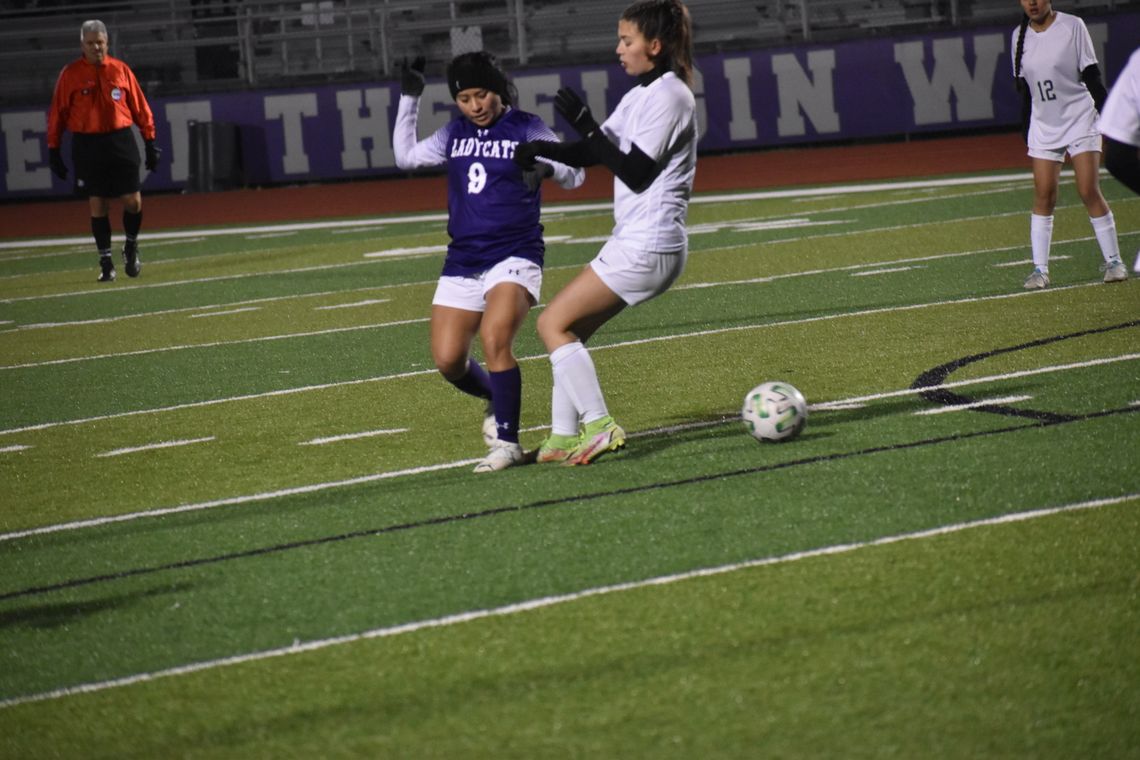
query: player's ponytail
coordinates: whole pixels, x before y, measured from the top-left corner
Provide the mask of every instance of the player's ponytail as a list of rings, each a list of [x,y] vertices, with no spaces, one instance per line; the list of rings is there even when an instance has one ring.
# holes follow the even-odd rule
[[[1024,15],[1020,25],[1016,46],[1014,62],[1015,76],[1015,80],[1021,78],[1021,67],[1026,31],[1030,20],[1028,15]]]
[[[647,40],[659,40],[663,50],[653,61],[656,66],[672,71],[691,88],[693,81],[693,50],[691,18],[688,9],[681,0],[640,0],[626,8],[621,17],[625,21],[635,24]]]

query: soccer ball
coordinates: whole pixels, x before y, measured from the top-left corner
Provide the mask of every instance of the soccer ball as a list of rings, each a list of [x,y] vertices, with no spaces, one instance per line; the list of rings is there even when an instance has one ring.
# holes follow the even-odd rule
[[[784,382],[766,382],[752,389],[745,397],[742,412],[742,418],[751,435],[760,441],[769,441],[778,442],[790,440],[798,435],[805,426],[807,417],[807,405],[803,395],[793,386]]]

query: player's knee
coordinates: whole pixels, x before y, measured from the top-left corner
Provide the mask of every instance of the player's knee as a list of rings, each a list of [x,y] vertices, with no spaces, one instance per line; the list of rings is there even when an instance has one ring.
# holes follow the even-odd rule
[[[549,348],[552,342],[558,342],[557,340],[566,330],[565,325],[551,312],[549,310],[541,312],[537,318],[536,325],[537,331],[544,344]]]
[[[438,353],[433,353],[433,360],[436,367],[442,376],[451,381],[459,380],[467,372],[467,356],[460,357],[448,354]]]

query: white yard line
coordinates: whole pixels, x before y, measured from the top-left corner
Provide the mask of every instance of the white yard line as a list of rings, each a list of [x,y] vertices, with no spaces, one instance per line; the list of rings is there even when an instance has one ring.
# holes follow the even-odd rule
[[[198,318],[222,316],[248,312],[259,311],[261,307],[254,307],[250,306],[220,311],[197,313],[189,315],[188,318],[194,319]]]
[[[0,542],[36,535],[81,529],[113,523],[264,501],[284,496],[334,489],[398,477],[465,466],[480,460],[468,459],[422,467],[370,474],[345,480],[311,484],[282,490],[229,497],[222,499],[147,510],[125,514],[57,524],[0,534]],[[920,388],[910,388],[816,404],[809,407],[813,412],[846,408],[848,404],[859,404],[870,401],[993,382],[1041,374],[1065,371],[1140,359],[1140,352],[1114,357],[1037,368],[946,383]],[[635,433],[636,437],[657,435],[675,431],[723,424],[724,420],[691,423]],[[435,374],[432,370],[419,373],[404,373],[403,378],[414,374]]]
[[[981,297],[976,297],[849,312],[768,323],[735,326],[661,336],[593,346],[592,351],[606,350],[637,345],[753,330],[757,330],[874,315],[1015,298],[1044,297],[1071,289],[1102,286],[1099,282],[1078,285],[1058,287],[1039,291],[1025,291]],[[418,370],[354,380],[326,383],[173,405],[76,419],[39,423],[27,426],[0,430],[0,435],[47,429],[59,426],[85,424],[126,417],[163,413],[177,410],[301,393],[397,379],[435,374],[435,370]],[[548,359],[546,353],[518,358],[520,362]],[[299,335],[285,335],[280,338],[297,337]],[[261,338],[250,341],[266,340]]]
[[[497,607],[462,612],[339,636],[294,643],[290,646],[245,653],[158,670],[72,686],[0,700],[0,709],[31,703],[58,699],[252,662],[316,651],[373,639],[380,639],[454,626],[490,618],[502,618],[612,594],[671,585],[692,580],[730,574],[757,568],[781,565],[811,559],[843,555],[871,548],[950,535],[969,530],[1019,523],[1073,512],[1103,508],[1140,499],[1140,492],[1125,495],[1039,508],[857,542],[841,544],[626,582],[594,587],[559,595],[540,597]]]
[[[914,414],[920,416],[941,414],[974,409],[980,407],[998,404],[1003,404],[1014,403],[1031,399],[1031,395],[1014,395],[971,402],[963,404],[949,405],[915,411]]]
[[[218,499],[210,501],[179,505],[174,507],[103,517],[0,534],[0,542],[13,540],[32,536],[133,521],[139,519],[206,510],[222,507],[252,503],[358,485],[407,476],[458,468],[475,464],[482,460],[477,458],[377,473],[336,481],[304,485],[256,494]]]
[[[331,436],[311,439],[297,444],[302,446],[322,445],[344,441],[363,439],[380,436],[393,435],[408,432],[409,428],[398,428],[394,429],[383,429]]]
[[[1033,261],[1031,258],[1014,261],[993,264],[990,266],[997,268],[1016,267],[1033,266]],[[1056,255],[1051,253],[1049,257],[1050,262],[1061,260],[1071,259],[1071,255]]]
[[[369,299],[355,302],[340,304],[313,307],[313,310],[319,311],[332,310],[361,307],[388,303],[391,299],[384,298],[382,299]]]
[[[864,271],[854,272],[849,276],[855,277],[872,276],[909,271],[916,269],[926,268],[919,266],[903,266],[901,267],[895,267]]]
[[[119,456],[154,450],[179,447],[208,442],[215,440],[215,436],[210,436],[192,439],[187,439],[158,442],[138,446],[115,449],[93,455],[98,458],[103,458]]]
[[[783,279],[846,272],[854,272],[875,267],[882,267],[884,263],[907,264],[968,256],[980,255],[1018,249],[1024,246],[1013,246],[948,253],[902,259],[891,262],[877,262],[816,269],[740,280],[696,282],[677,285],[672,289],[678,291],[693,289],[758,284]],[[142,353],[151,353],[202,348],[268,340],[276,340],[286,337],[308,337],[322,333],[298,333],[293,334],[243,339],[230,342],[179,345],[138,351],[65,358],[40,362],[0,366],[0,371],[11,369],[23,369],[35,367],[138,355]],[[240,307],[229,312],[213,312],[218,314],[235,313],[249,307]],[[371,326],[338,328],[343,331],[379,326]],[[77,323],[52,323],[38,326],[45,327]],[[568,267],[546,267],[548,271]],[[196,307],[188,310],[199,310],[212,307]],[[1054,241],[1056,246],[1068,241]],[[430,285],[435,281],[416,283]],[[402,324],[397,322],[384,325],[388,326]],[[92,320],[84,323],[91,323],[102,320]],[[20,329],[29,329],[34,326],[28,326]],[[118,317],[112,319],[123,319],[128,317]],[[575,268],[579,265],[568,265]]]
[[[226,341],[218,341],[195,344],[186,344],[125,352],[79,357],[74,357],[23,364],[0,366],[0,370],[22,369],[67,364],[78,362],[102,359],[129,357],[184,350],[236,345],[325,335],[391,327],[426,322],[430,318],[420,318],[337,328],[331,328],[323,330],[282,334]],[[255,310],[251,308],[197,315],[198,316],[213,316]]]
[[[143,312],[107,317],[61,322],[35,323],[18,326],[19,330],[41,329],[78,326],[109,323],[124,320],[145,318],[190,312],[197,312],[208,309],[216,309],[274,302],[331,296],[341,296],[351,293],[357,293],[422,285],[434,285],[437,281],[431,280],[375,286],[368,286],[343,290],[325,291],[250,299],[224,304],[211,304]]]

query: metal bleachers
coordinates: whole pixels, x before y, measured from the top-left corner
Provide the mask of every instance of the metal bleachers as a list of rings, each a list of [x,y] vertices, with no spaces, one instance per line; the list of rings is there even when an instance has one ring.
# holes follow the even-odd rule
[[[60,67],[80,54],[78,29],[87,18],[99,17],[110,29],[111,54],[128,61],[151,96],[343,80],[371,80],[395,77],[400,59],[423,54],[438,68],[455,54],[471,49],[488,49],[512,69],[573,63],[613,61],[620,2],[597,0],[125,0],[97,3],[69,0],[10,0],[0,6],[0,65],[5,73],[0,89],[0,106],[46,103]],[[1020,10],[1008,0],[688,0],[698,53],[976,24],[1016,23]],[[1068,6],[1109,11],[1127,4],[1126,0],[1073,0]]]

